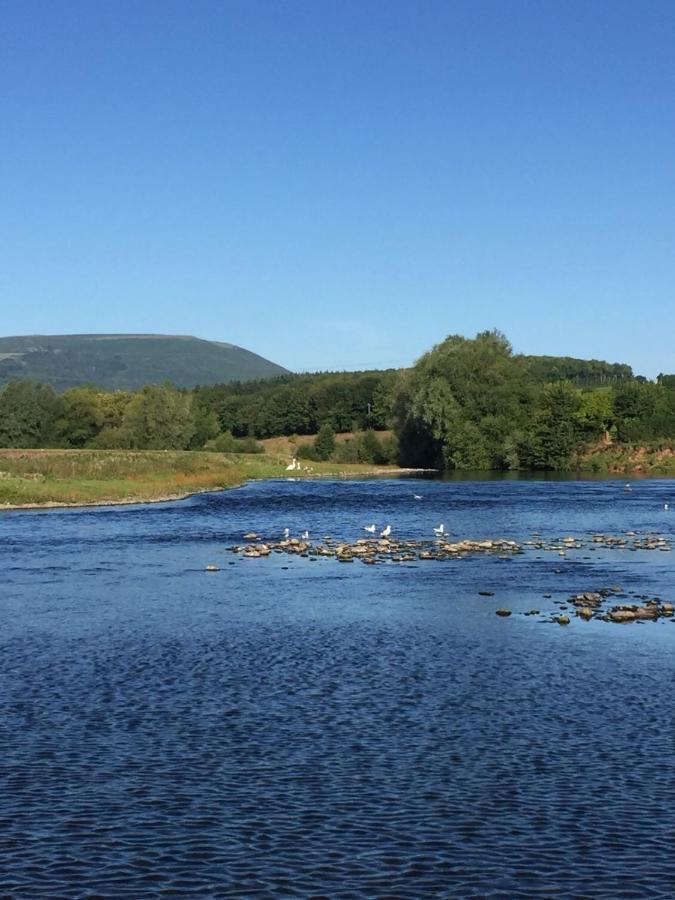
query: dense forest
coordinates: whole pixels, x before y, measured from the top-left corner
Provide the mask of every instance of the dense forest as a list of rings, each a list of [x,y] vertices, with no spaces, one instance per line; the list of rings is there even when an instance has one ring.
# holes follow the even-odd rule
[[[642,443],[660,441],[671,444],[675,435],[675,392],[662,375],[656,384],[633,376],[629,368],[590,361],[586,372],[576,365],[576,380],[601,379],[602,387],[580,388],[569,379],[543,378],[541,372],[570,372],[569,361],[563,360],[542,367],[539,358],[515,356],[505,336],[490,330],[471,340],[452,335],[420,359],[413,368],[402,373],[397,383],[394,404],[394,423],[400,439],[400,457],[410,464],[428,464],[432,459],[437,467],[447,469],[567,469],[578,455],[599,442]]]
[[[593,360],[515,355],[503,334],[488,330],[471,339],[452,335],[428,352],[411,369],[281,376],[271,379],[178,390],[168,384],[147,386],[137,391],[105,391],[91,384],[56,393],[49,385],[23,380],[10,382],[0,392],[0,447],[41,448],[213,449],[231,452],[259,452],[258,440],[285,434],[297,442],[297,456],[376,462],[397,461],[403,465],[453,469],[566,469],[591,447],[612,444],[643,444],[672,446],[675,439],[675,375],[659,375],[655,382],[634,376],[629,366]],[[335,432],[356,432],[352,441],[334,443]]]

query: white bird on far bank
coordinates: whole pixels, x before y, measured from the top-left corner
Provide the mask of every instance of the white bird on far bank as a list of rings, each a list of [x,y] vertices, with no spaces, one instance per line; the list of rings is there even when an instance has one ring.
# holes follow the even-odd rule
[[[391,525],[387,525],[384,529],[380,534],[381,537],[388,537],[391,533]]]
[[[370,525],[362,527],[364,531],[374,534],[376,531],[376,527],[375,523]]]
[[[286,470],[289,471],[294,471],[296,468],[300,468],[295,457],[292,461],[289,465],[286,466]]]

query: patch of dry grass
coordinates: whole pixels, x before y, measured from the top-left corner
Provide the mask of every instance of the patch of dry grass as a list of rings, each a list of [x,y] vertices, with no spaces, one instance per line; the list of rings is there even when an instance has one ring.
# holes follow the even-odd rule
[[[290,456],[282,452],[259,454],[227,454],[196,451],[59,450],[0,450],[0,507],[55,505],[81,505],[149,501],[176,498],[198,492],[232,487],[253,479],[284,477],[288,475],[286,468]],[[380,470],[368,465],[340,465],[333,463],[312,463],[310,468],[293,472],[294,478],[314,475],[368,475]]]

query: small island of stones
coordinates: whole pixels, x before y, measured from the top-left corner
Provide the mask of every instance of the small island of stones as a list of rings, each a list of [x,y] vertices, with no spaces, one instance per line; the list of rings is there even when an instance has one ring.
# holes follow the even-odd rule
[[[328,535],[317,543],[305,538],[267,539],[253,531],[243,534],[243,543],[230,546],[227,550],[243,560],[264,559],[276,553],[313,561],[327,559],[341,563],[359,562],[367,566],[413,563],[420,561],[441,563],[458,562],[479,555],[491,555],[506,561],[525,553],[552,554],[562,558],[574,553],[592,553],[602,549],[631,552],[671,552],[670,541],[659,533],[630,531],[620,535],[594,533],[590,535],[544,539],[539,532],[533,532],[530,539],[519,541],[505,538],[448,540],[398,539],[390,537],[360,538],[352,541],[340,540]],[[648,622],[667,618],[675,623],[675,604],[669,600],[633,591],[625,592],[618,584],[581,590],[562,601],[555,601],[559,611],[546,613],[534,608],[519,615],[541,617],[538,621],[568,625],[572,621],[565,611],[569,610],[581,621],[597,620],[622,624]],[[512,615],[512,610],[501,607],[495,611],[497,616],[506,619]],[[217,564],[209,564],[204,568],[210,572],[221,571]],[[478,596],[493,597],[494,591],[478,590]],[[544,594],[544,599],[551,599],[552,594]],[[620,599],[633,602],[615,603]],[[557,568],[552,571],[557,574],[562,570]],[[583,559],[593,559],[586,554]]]

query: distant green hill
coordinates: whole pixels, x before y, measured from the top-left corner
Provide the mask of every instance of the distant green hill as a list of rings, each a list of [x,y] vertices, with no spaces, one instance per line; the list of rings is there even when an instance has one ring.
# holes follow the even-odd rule
[[[190,388],[195,386],[273,377],[288,372],[284,368],[236,345],[184,336],[150,335],[55,335],[8,337],[0,338],[0,386],[14,379],[30,379],[50,384],[59,391],[90,381],[106,389],[135,389],[148,384],[169,381],[179,387]]]

